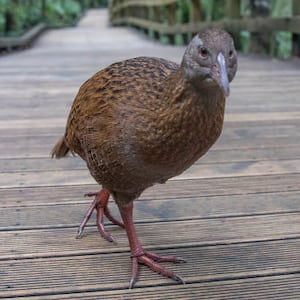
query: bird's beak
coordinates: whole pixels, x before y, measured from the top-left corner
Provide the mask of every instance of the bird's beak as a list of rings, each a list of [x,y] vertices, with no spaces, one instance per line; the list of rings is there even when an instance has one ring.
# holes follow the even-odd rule
[[[229,83],[227,71],[226,67],[226,63],[224,55],[220,52],[217,56],[217,61],[215,65],[211,68],[211,76],[221,88],[223,91],[225,96],[228,97],[230,93]]]

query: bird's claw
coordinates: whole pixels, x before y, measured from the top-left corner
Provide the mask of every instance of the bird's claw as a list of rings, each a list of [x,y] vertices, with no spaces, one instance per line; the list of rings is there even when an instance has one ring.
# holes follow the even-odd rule
[[[164,276],[170,278],[179,283],[185,284],[185,281],[179,276],[172,271],[159,264],[159,262],[165,262],[182,263],[187,261],[183,259],[171,256],[160,256],[152,252],[145,251],[141,254],[136,255],[132,255],[132,275],[131,279],[129,283],[129,289],[133,288],[138,276],[138,264],[140,263],[145,265],[155,272],[159,273]]]
[[[82,236],[83,230],[80,225],[77,230],[76,239],[80,239]]]
[[[185,263],[188,261],[180,257],[176,257],[176,261],[173,262],[176,263]]]
[[[89,193],[85,193],[84,196],[85,197],[91,197],[95,196],[95,198],[98,194],[98,192],[87,192]]]
[[[96,197],[91,204],[78,228],[76,237],[77,239],[81,238],[84,229],[94,210],[98,211],[97,212],[97,223],[98,229],[102,237],[106,240],[110,242],[116,242],[107,230],[106,232],[103,222],[103,217],[105,216],[114,224],[124,228],[123,224],[112,216],[109,209],[108,210],[109,190],[103,189],[99,192],[92,192],[84,194],[85,197]]]
[[[186,263],[186,260],[180,257],[168,256],[163,256],[157,255],[157,254],[153,252],[147,251],[144,250],[144,254],[151,259],[156,262],[164,262],[181,263]]]
[[[177,275],[176,276],[175,272],[171,278],[172,279],[175,281],[179,282],[177,283],[185,284],[185,282],[183,278],[181,276]]]
[[[129,283],[129,289],[132,289],[133,288],[136,281],[136,279],[132,278],[131,279]]]

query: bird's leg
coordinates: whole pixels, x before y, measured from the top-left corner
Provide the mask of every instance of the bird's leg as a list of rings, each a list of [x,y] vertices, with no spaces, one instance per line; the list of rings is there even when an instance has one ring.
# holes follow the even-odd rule
[[[90,197],[95,196],[95,198],[88,209],[78,229],[77,234],[77,238],[80,238],[84,229],[94,210],[96,209],[97,213],[97,226],[99,231],[102,236],[102,237],[111,242],[113,242],[114,241],[112,237],[109,233],[105,228],[103,222],[103,217],[104,215],[114,224],[124,228],[124,224],[117,220],[112,216],[108,207],[109,193],[110,192],[106,189],[102,189],[97,193],[88,193],[84,195]]]
[[[154,271],[172,279],[181,283],[184,283],[183,279],[177,275],[172,271],[160,265],[158,262],[172,262],[176,263],[185,262],[185,259],[178,258],[171,256],[160,256],[152,252],[144,251],[137,237],[133,221],[133,203],[132,203],[125,205],[119,205],[120,214],[121,214],[127,234],[131,251],[132,267],[131,279],[130,281],[129,288],[133,287],[137,279],[138,275],[138,263],[144,264]]]

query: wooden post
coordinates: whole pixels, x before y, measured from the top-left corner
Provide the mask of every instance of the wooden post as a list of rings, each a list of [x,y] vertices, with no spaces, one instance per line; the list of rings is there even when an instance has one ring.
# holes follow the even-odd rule
[[[190,0],[189,3],[189,23],[192,24],[198,21],[200,21],[202,20],[202,16],[201,1],[197,0]],[[197,32],[190,32],[187,34],[183,35],[183,39],[185,44],[187,44]]]
[[[153,21],[156,22],[160,23],[161,21],[161,7],[159,6],[154,6],[153,9]],[[154,31],[154,37],[155,39],[160,40],[160,32],[156,31]]]
[[[293,33],[292,36],[292,55],[300,57],[300,34],[297,34]],[[293,4],[292,2],[293,7],[292,8],[293,16],[300,16],[300,1],[298,0],[293,0]]]
[[[122,15],[120,11],[119,14],[121,15],[118,15],[122,18],[127,20],[126,22],[126,26],[130,26],[129,21],[128,23],[128,18],[134,15],[131,13],[135,11],[131,9],[133,8],[130,6],[124,6],[126,7],[122,8]],[[118,3],[119,4],[122,2]],[[124,23],[123,25],[125,25]]]
[[[142,18],[146,20],[150,20],[150,7],[148,6],[144,6],[142,9]],[[144,34],[149,35],[150,35],[150,31],[149,28],[142,28],[142,29],[144,33]]]
[[[265,53],[269,54],[270,50],[270,43],[271,39],[270,38],[270,33],[264,33],[252,32],[251,35],[250,52],[255,53]],[[250,0],[251,13],[251,17],[255,18],[256,17],[269,17],[270,15],[270,3],[266,1],[262,0]]]
[[[118,9],[115,16],[117,20],[118,19],[124,17],[123,13],[124,9]],[[116,7],[120,5],[121,4],[121,0],[116,1],[118,0],[116,0],[115,3],[115,5]]]
[[[41,13],[42,19],[45,20],[46,16],[46,0],[42,0]]]
[[[197,22],[195,21],[200,21],[202,20],[202,16],[201,1],[197,0],[190,0],[189,11],[189,22],[192,23]]]
[[[168,26],[172,27],[172,26],[176,24],[176,14],[177,4],[175,3],[171,3],[173,4],[168,5],[167,14]],[[173,45],[175,44],[175,34],[169,34],[168,37],[168,42]]]
[[[113,11],[112,13],[113,7],[113,0],[109,0],[111,1],[108,1],[108,5],[109,17],[109,22],[112,26],[113,24]]]
[[[239,0],[228,0],[226,1],[225,14],[226,18],[230,20],[231,19],[240,19],[241,17],[240,11],[241,1]],[[235,43],[235,46],[237,49],[241,49],[241,43],[240,36],[240,32],[230,32],[233,38]],[[227,30],[229,29],[227,28],[226,28]]]

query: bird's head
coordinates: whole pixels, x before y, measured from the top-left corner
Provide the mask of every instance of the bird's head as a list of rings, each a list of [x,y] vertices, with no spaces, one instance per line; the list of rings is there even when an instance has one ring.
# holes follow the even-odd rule
[[[219,86],[226,97],[229,96],[230,89],[229,88],[229,84],[233,79],[237,70],[237,54],[235,49],[233,40],[229,33],[223,30],[215,28],[212,28],[198,34],[192,39],[185,52],[183,59],[183,64],[186,78],[195,84],[201,86],[205,85],[214,87]]]

